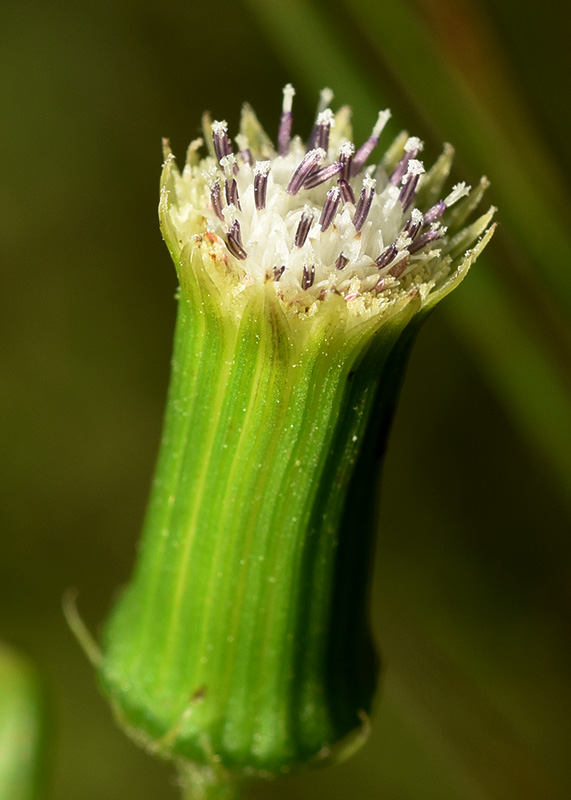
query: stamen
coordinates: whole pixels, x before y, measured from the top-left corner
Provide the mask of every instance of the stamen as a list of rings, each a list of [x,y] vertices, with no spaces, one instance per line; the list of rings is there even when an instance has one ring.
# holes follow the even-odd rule
[[[338,182],[339,187],[341,192],[341,196],[344,203],[348,203],[355,204],[355,198],[353,190],[350,184],[344,179],[340,179]]]
[[[387,247],[375,261],[375,262],[379,269],[382,269],[388,266],[396,257],[398,253],[398,249],[395,243],[393,243]]]
[[[468,195],[470,191],[471,187],[467,186],[465,182],[462,182],[455,185],[449,195],[444,199],[444,203],[447,208],[455,203],[463,197]]]
[[[330,130],[334,123],[334,116],[332,110],[327,108],[318,115],[317,120],[316,146],[321,148],[327,152],[328,151]]]
[[[274,275],[274,282],[278,282],[283,274],[287,266],[283,265],[280,267],[274,267],[273,271]]]
[[[316,116],[316,121],[307,142],[306,148],[306,152],[308,152],[316,146],[318,131],[318,125],[317,121],[320,114],[328,108],[334,95],[331,89],[325,87],[320,93],[320,99],[317,107]]]
[[[353,142],[345,142],[340,149],[339,159],[343,165],[343,169],[341,177],[343,180],[348,182],[351,175],[352,162],[355,149]]]
[[[307,210],[304,210],[296,231],[294,243],[296,247],[301,248],[305,243],[314,218],[312,213]]]
[[[397,186],[401,181],[407,172],[409,163],[411,159],[415,159],[419,152],[421,152],[424,146],[423,142],[417,137],[409,137],[404,146],[405,152],[391,176],[390,180],[391,184]]]
[[[468,195],[471,187],[467,186],[465,182],[462,182],[455,185],[450,193],[445,199],[438,202],[426,212],[424,220],[424,226],[432,224],[438,220],[449,207],[463,197]]]
[[[232,204],[241,211],[241,207],[238,194],[238,189],[236,180],[232,179],[231,181],[225,180],[225,193],[227,204],[230,205]]]
[[[303,290],[307,290],[313,285],[315,277],[315,267],[316,266],[312,265],[310,271],[305,264],[303,270],[302,282],[301,285]]]
[[[413,136],[408,138],[404,146],[405,152],[418,154],[420,152],[424,149],[424,144],[420,138],[415,136]],[[412,157],[413,158],[417,157],[414,154]]]
[[[339,161],[312,172],[304,182],[302,187],[305,189],[310,189],[320,184],[325,182],[341,172],[343,168],[343,164]]]
[[[295,195],[302,187],[307,177],[321,165],[327,155],[323,149],[311,149],[304,157],[294,172],[290,180],[286,190],[288,194]]]
[[[371,206],[375,190],[376,181],[368,176],[363,179],[363,188],[355,210],[353,221],[357,234],[361,230],[368,214]]]
[[[377,121],[370,136],[357,152],[354,157],[351,172],[352,175],[356,175],[364,165],[378,142],[381,133],[391,115],[390,111],[387,109],[379,113]]]
[[[264,209],[266,205],[267,183],[271,165],[271,161],[263,161],[255,163],[254,167],[254,196],[256,209],[260,210]]]
[[[211,200],[213,209],[216,214],[221,221],[225,222],[222,210],[222,198],[221,193],[220,182],[216,181],[211,188]]]
[[[291,84],[287,84],[283,90],[283,98],[282,111],[278,135],[278,152],[280,156],[284,156],[288,155],[290,146],[292,122],[293,118],[291,113],[293,98],[295,91]]]
[[[429,243],[441,238],[446,229],[441,226],[434,226],[434,227],[424,232],[412,243],[407,248],[410,254],[415,253]]]
[[[224,157],[232,154],[232,147],[227,134],[228,126],[226,121],[214,121],[212,124],[212,131],[214,148],[216,157],[220,163]]]
[[[445,211],[447,206],[446,206],[445,202],[441,200],[433,206],[425,213],[424,218],[424,225],[426,226],[434,223],[442,216]]]
[[[231,253],[238,259],[243,260],[247,258],[247,254],[243,246],[241,235],[240,223],[236,219],[232,225],[230,230],[228,233],[227,246]]]
[[[424,220],[423,214],[416,208],[412,210],[411,215],[406,224],[403,230],[403,234],[407,236],[412,240],[415,238],[423,224]]]
[[[323,232],[329,227],[337,211],[340,201],[340,189],[337,187],[333,187],[327,194],[327,198],[322,210],[322,212],[319,220],[319,224]]]
[[[349,259],[342,253],[341,252],[336,260],[335,265],[336,270],[343,270],[349,261]]]
[[[225,192],[226,200],[228,205],[233,204],[239,209],[241,209],[238,193],[237,183],[233,176],[234,171],[236,171],[236,156],[232,153],[220,159],[220,165],[224,172],[226,180],[225,181]]]
[[[398,198],[402,205],[404,211],[408,208],[414,199],[417,186],[420,176],[425,171],[422,162],[411,158],[408,164],[407,171],[403,179],[403,184]]]

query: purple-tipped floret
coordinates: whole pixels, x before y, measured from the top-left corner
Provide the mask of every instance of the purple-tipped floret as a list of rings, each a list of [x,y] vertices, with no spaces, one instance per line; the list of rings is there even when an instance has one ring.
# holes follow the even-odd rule
[[[211,200],[213,209],[220,220],[223,222],[225,221],[222,210],[222,198],[220,184],[218,180],[212,185],[211,192]]]
[[[312,172],[303,183],[303,189],[310,189],[323,183],[339,174],[343,170],[343,165],[339,160]]]
[[[296,247],[301,248],[305,243],[314,218],[312,214],[305,211],[302,214],[301,218],[296,230],[294,243]]]
[[[375,192],[375,181],[369,178],[365,178],[363,182],[363,188],[356,207],[353,219],[353,223],[358,234],[360,232],[367,217],[370,210]]]
[[[317,148],[309,151],[304,157],[294,172],[290,180],[286,190],[289,194],[294,195],[300,190],[310,174],[319,168],[325,157],[325,152],[321,149]]]
[[[304,264],[303,271],[302,281],[301,285],[303,290],[307,290],[313,285],[315,277],[315,267],[313,264],[310,269]]]
[[[383,269],[390,265],[397,255],[398,251],[396,244],[392,243],[392,244],[385,248],[379,257],[374,261],[379,269]]]
[[[238,220],[234,220],[231,228],[227,235],[227,243],[229,251],[237,258],[244,261],[247,257],[247,253],[243,246],[240,227]]]
[[[340,195],[340,190],[338,187],[334,187],[329,190],[320,218],[319,223],[323,232],[328,228],[333,220],[339,206],[341,198]]]

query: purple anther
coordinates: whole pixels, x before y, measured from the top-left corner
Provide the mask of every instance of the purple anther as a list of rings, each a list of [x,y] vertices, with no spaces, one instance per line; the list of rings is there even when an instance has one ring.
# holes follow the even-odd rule
[[[375,192],[375,181],[366,175],[363,181],[363,188],[356,207],[353,222],[357,233],[360,232],[370,210]]]
[[[374,261],[379,269],[379,270],[383,269],[389,265],[396,257],[398,253],[397,245],[393,243],[386,248],[385,248],[379,257]]]
[[[232,154],[232,146],[227,134],[227,123],[224,121],[214,121],[212,124],[213,143],[216,156],[219,162],[225,157]]]
[[[401,276],[405,270],[407,266],[410,259],[410,255],[406,255],[392,267],[389,269],[389,273],[392,277],[397,278]]]
[[[315,277],[315,267],[313,264],[310,269],[304,264],[303,271],[302,281],[301,285],[303,290],[307,290],[313,285]]]
[[[239,150],[239,154],[245,164],[253,165],[254,161],[250,148],[244,148]]]
[[[424,223],[424,218],[421,212],[417,209],[413,209],[412,213],[407,222],[402,232],[412,240],[416,237]]]
[[[405,211],[413,201],[415,197],[416,190],[420,176],[424,171],[423,163],[415,159],[410,159],[405,176],[403,178],[403,183],[398,198],[402,205]]]
[[[293,116],[291,112],[282,112],[278,136],[278,152],[280,156],[287,156],[289,153]]]
[[[233,255],[240,260],[245,260],[247,257],[247,253],[244,248],[242,243],[240,226],[238,220],[235,220],[230,230],[227,235],[227,246],[232,255]]]
[[[303,183],[303,189],[310,189],[330,179],[340,173],[343,168],[342,162],[338,161],[333,163],[312,172]]]
[[[236,208],[241,209],[241,207],[239,199],[237,183],[235,179],[230,180],[226,179],[225,184],[225,193],[227,204],[229,205],[233,204]]]
[[[266,205],[267,183],[271,165],[271,161],[264,161],[262,162],[257,162],[254,168],[254,196],[256,209],[260,210],[264,209]]]
[[[337,211],[341,199],[339,187],[334,187],[327,192],[327,197],[319,220],[319,224],[323,232],[329,227]]]
[[[346,142],[341,146],[339,156],[339,161],[341,161],[343,165],[343,171],[342,169],[341,179],[348,182],[351,176],[352,164],[355,147],[352,142]]]
[[[441,217],[445,211],[447,207],[445,203],[441,200],[434,205],[425,213],[424,218],[424,226],[430,225],[437,221]]]
[[[222,210],[222,201],[221,190],[219,181],[216,181],[211,188],[211,200],[213,209],[216,214],[221,221],[225,222]]]
[[[398,186],[408,171],[410,161],[417,158],[416,157],[423,148],[423,143],[416,137],[410,137],[405,144],[404,148],[405,152],[395,169],[390,178],[390,181],[392,185]]]
[[[429,243],[441,238],[444,229],[434,227],[424,232],[412,243],[407,248],[410,254],[415,253]]]
[[[280,267],[273,267],[274,281],[278,282],[283,274],[286,268],[284,264]]]
[[[349,261],[349,259],[342,253],[340,253],[335,263],[335,269],[338,270],[343,270]]]
[[[410,159],[411,159],[412,155],[408,153],[405,153],[397,165],[390,178],[390,183],[395,186],[398,186],[406,173]]]
[[[390,111],[387,110],[380,112],[376,123],[370,136],[366,141],[359,149],[354,156],[351,169],[351,174],[355,175],[359,172],[366,162],[377,144],[381,133],[387,122],[390,117]]]
[[[305,243],[314,218],[312,214],[304,211],[302,215],[296,231],[294,243],[296,247],[301,248]]]
[[[319,148],[310,150],[304,157],[294,172],[290,180],[286,190],[288,194],[295,195],[302,187],[305,181],[310,174],[319,168],[326,156],[325,151]]]
[[[320,114],[324,112],[328,107],[333,97],[333,93],[329,88],[324,88],[321,92],[316,114],[316,120],[306,145],[306,152],[307,152],[316,147],[318,132],[318,122]]]
[[[281,156],[288,156],[291,138],[292,118],[292,103],[295,92],[291,84],[287,84],[284,88],[283,93],[283,98],[282,111],[278,135],[278,154]]]
[[[330,109],[326,109],[318,114],[316,124],[317,128],[315,144],[317,147],[321,148],[327,152],[329,147],[329,140],[330,132],[334,119],[334,115]]]
[[[353,190],[350,184],[344,179],[340,179],[338,182],[339,187],[341,192],[341,196],[344,203],[348,203],[355,204],[355,198]]]
[[[399,200],[403,206],[403,210],[407,210],[407,209],[413,201],[415,196],[417,186],[420,175],[413,175],[401,189],[399,195]]]

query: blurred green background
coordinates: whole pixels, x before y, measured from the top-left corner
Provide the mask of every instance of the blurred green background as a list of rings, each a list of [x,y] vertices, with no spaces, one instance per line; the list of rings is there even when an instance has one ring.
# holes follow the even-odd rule
[[[372,736],[362,751],[346,764],[257,789],[253,797],[302,800],[321,793],[330,799],[463,800],[562,798],[571,796],[571,535],[571,264],[569,178],[571,167],[569,24],[563,0],[535,4],[508,0],[287,0],[152,3],[148,0],[4,0],[0,8],[0,173],[2,473],[1,491],[0,636],[33,657],[48,685],[52,727],[50,797],[59,800],[151,800],[178,796],[170,769],[138,751],[115,727],[88,664],[64,623],[60,601],[67,587],[77,587],[81,613],[95,633],[132,566],[160,432],[174,320],[175,274],[157,228],[160,137],[167,135],[181,158],[206,108],[235,128],[242,100],[251,102],[272,136],[277,132],[282,86],[290,80],[298,89],[294,108],[296,132],[308,132],[320,87],[332,86],[338,103],[352,103],[357,140],[367,135],[379,108],[393,107],[392,133],[404,126],[424,139],[429,162],[449,140],[458,150],[455,178],[490,176],[489,201],[499,205],[500,230],[464,285],[436,311],[421,333],[409,368],[385,466],[372,621],[384,655],[384,676]]]

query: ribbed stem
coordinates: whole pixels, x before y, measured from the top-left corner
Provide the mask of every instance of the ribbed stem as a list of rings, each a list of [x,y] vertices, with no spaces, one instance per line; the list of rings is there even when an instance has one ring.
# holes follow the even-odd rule
[[[413,300],[383,326],[371,321],[348,332],[344,329],[344,301],[332,295],[306,330],[292,331],[270,285],[252,293],[239,318],[220,312],[227,300],[210,281],[195,257],[194,270],[183,276],[164,436],[136,573],[107,626],[101,678],[121,720],[134,735],[165,756],[244,774],[281,772],[308,760],[326,757],[333,745],[363,724],[375,687],[376,659],[368,633],[366,603],[371,527],[366,501],[354,516],[360,525],[351,526],[347,500],[358,451],[367,432],[374,400],[380,386],[389,399],[394,392],[394,375],[383,376],[383,367],[417,305]],[[369,494],[375,492],[378,462],[369,457],[365,480]],[[390,413],[392,402],[385,402],[374,413]]]

